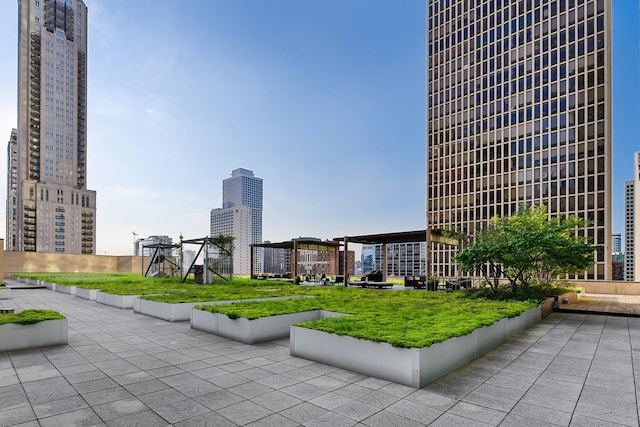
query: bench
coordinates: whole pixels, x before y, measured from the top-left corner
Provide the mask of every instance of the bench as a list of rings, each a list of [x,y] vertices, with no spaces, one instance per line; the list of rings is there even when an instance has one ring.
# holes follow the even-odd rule
[[[404,281],[404,286],[407,287],[412,287],[415,289],[426,289],[427,285],[427,280],[426,276],[405,276]]]

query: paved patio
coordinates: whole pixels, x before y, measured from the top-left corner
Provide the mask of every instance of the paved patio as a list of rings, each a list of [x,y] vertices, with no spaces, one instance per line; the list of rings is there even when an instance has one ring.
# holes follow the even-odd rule
[[[575,302],[567,305],[563,304],[560,305],[561,310],[565,311],[585,313],[605,313],[613,315],[620,315],[640,317],[640,295],[624,295],[602,294],[582,294],[579,299]]]
[[[289,356],[288,339],[257,345],[246,345],[190,329],[188,322],[170,323],[44,289],[12,291],[12,300],[0,302],[0,306],[20,308],[52,308],[65,314],[69,320],[69,346],[0,354],[0,426],[86,426],[97,425],[120,426],[354,426],[552,426],[635,426],[639,425],[637,392],[640,361],[640,319],[586,314],[555,314],[463,368],[420,390]]]

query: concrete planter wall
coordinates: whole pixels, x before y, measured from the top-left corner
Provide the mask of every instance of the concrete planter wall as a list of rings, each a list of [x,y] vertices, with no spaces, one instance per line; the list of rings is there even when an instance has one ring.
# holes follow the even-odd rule
[[[266,317],[253,320],[249,320],[245,318],[231,319],[223,314],[194,309],[191,316],[191,328],[207,332],[248,344],[253,344],[288,337],[291,325],[295,323],[334,317],[342,316],[346,314],[318,310]]]
[[[6,287],[0,287],[0,300],[5,299],[10,299],[11,293],[11,289]]]
[[[56,285],[55,291],[62,293],[73,295],[76,295],[77,286],[58,285],[60,284]]]
[[[154,301],[138,298],[134,298],[134,312],[162,319],[168,321],[183,321],[191,319],[192,311],[193,307],[198,306],[223,304],[227,304],[235,302],[246,302],[259,301],[276,300],[300,298],[300,296],[285,296],[287,297],[260,298],[236,300],[181,303],[167,303]]]
[[[117,295],[99,291],[96,293],[96,297],[95,301],[98,303],[111,306],[118,308],[124,309],[133,308],[134,304],[134,299],[140,295]]]
[[[513,335],[537,323],[541,318],[541,311],[539,307],[535,307],[515,318],[500,320],[492,325],[478,329],[466,336],[452,338],[444,342],[421,348],[396,348],[387,343],[378,343],[346,336],[342,336],[295,326],[291,326],[291,355],[308,359],[414,387],[421,388],[473,360],[500,344]]]
[[[100,290],[94,289],[86,289],[78,287],[76,289],[76,293],[75,295],[80,298],[92,301],[95,301],[97,297],[97,292]]]
[[[67,319],[60,319],[58,320],[49,320],[30,325],[8,324],[0,325],[0,352],[20,350],[34,348],[68,344],[68,323]]]

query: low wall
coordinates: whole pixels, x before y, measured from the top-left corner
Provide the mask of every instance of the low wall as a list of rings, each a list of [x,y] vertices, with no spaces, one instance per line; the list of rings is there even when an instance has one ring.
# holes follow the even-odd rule
[[[583,288],[583,293],[604,294],[631,295],[640,295],[640,282],[610,281],[570,281],[574,286]]]
[[[0,258],[0,268],[4,266],[3,277],[9,277],[17,273],[142,273],[142,257],[136,256],[121,256],[99,255],[72,254],[2,251]],[[149,257],[145,257],[145,269],[148,265]]]

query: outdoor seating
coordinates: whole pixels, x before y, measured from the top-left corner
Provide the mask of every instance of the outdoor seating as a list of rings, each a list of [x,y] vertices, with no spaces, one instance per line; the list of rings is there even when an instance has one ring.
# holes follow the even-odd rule
[[[383,280],[383,275],[382,271],[377,270],[373,270],[366,273],[362,276],[361,280],[365,282],[382,282]]]
[[[415,289],[426,289],[427,285],[427,280],[426,276],[405,276],[404,285],[406,287],[412,287]]]

